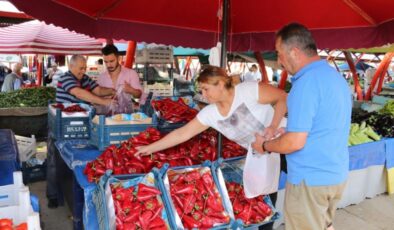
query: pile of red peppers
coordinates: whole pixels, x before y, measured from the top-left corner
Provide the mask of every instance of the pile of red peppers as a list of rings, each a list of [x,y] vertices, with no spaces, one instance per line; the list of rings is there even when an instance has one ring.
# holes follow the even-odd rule
[[[241,146],[234,142],[223,136],[222,143],[222,158],[226,159],[236,157],[244,156],[247,154],[247,150]]]
[[[153,230],[167,230],[167,225],[161,214],[164,207],[162,202],[158,200],[158,196],[162,193],[155,187],[146,185],[142,183],[132,187],[124,188],[121,183],[114,183],[110,185],[115,208],[116,220],[116,230],[133,230],[137,229],[146,230],[150,229]]]
[[[53,104],[52,107],[54,108],[58,108],[63,112],[73,113],[74,112],[86,112],[86,109],[82,108],[80,105],[76,104],[74,104],[70,106],[66,107],[61,103],[56,103],[58,104]]]
[[[198,111],[194,109],[189,107],[183,100],[184,99],[180,98],[176,101],[174,101],[170,98],[163,98],[165,99],[154,100],[153,99],[151,103],[154,109],[160,113],[160,117],[169,122],[176,123],[183,122],[187,122],[193,119],[197,115]]]
[[[135,156],[137,146],[147,145],[160,139],[162,136],[159,131],[153,128],[149,128],[144,131],[124,142],[118,147],[112,145],[106,148],[100,156],[86,165],[84,172],[89,182],[97,182],[107,169],[112,170],[114,175],[124,174],[149,173],[153,167],[161,168],[164,163],[168,163],[170,167],[179,166],[188,166],[200,164],[206,160],[213,161],[217,159],[216,148],[217,142],[216,131],[212,130],[208,130],[186,142],[172,148],[167,149],[163,151],[156,152],[148,156]]]
[[[250,199],[245,197],[242,185],[234,182],[226,182],[226,185],[229,197],[233,207],[234,214],[236,219],[241,219],[245,225],[255,224],[263,222],[266,218],[272,214],[272,211],[269,205],[264,202],[261,196],[256,197]]]
[[[174,171],[168,173],[170,188],[170,194],[177,212],[181,219],[183,226],[187,229],[194,229],[192,228],[205,229],[210,228],[216,225],[229,223],[230,219],[229,215],[225,212],[221,197],[214,182],[211,174],[209,170],[202,170],[205,168],[198,168],[190,171],[178,173]]]

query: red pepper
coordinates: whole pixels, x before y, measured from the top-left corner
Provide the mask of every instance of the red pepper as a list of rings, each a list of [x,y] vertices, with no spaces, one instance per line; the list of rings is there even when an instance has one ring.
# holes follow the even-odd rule
[[[202,180],[206,189],[208,190],[206,191],[212,191],[214,188],[214,184],[213,179],[210,173],[208,172],[207,172],[202,175]]]
[[[160,227],[165,227],[165,223],[166,224],[164,220],[160,217],[155,217],[157,218],[152,219],[149,224],[149,229]]]
[[[201,223],[201,227],[204,228],[209,228],[214,227],[212,226],[216,223],[214,219],[208,216],[203,216],[200,222]]]
[[[130,198],[130,192],[126,189],[122,189],[124,188],[120,189],[116,192],[115,197],[115,199],[122,201],[128,198],[129,196]]]
[[[136,230],[136,224],[132,222],[127,222],[126,224],[125,222],[123,226],[125,230]]]
[[[132,162],[127,162],[129,167],[131,167],[137,169],[138,172],[140,170],[145,173],[146,171],[147,173],[145,165],[140,162],[134,161],[130,161]]]
[[[161,193],[157,188],[152,186],[148,186],[142,183],[141,182],[138,186],[138,192],[143,192],[143,193],[147,192],[148,193],[157,194],[155,195],[160,195]],[[137,192],[137,197],[138,195],[138,194]]]
[[[235,214],[237,214],[243,211],[244,207],[241,203],[238,197],[237,197],[232,204],[233,206],[233,210]]]
[[[249,225],[250,223],[251,211],[252,209],[250,204],[246,204],[242,212],[240,212],[237,216],[236,214],[236,218],[238,218],[242,220],[243,220],[244,224]]]
[[[28,226],[26,222],[24,223],[22,223],[15,227],[14,230],[28,230]]]
[[[202,212],[198,211],[194,211],[192,215],[192,216],[195,220],[200,221],[201,220],[203,216]]]
[[[186,173],[184,179],[186,180],[184,181],[190,182],[195,180],[199,180],[201,177],[200,173],[196,170],[192,170],[194,171],[188,172]]]
[[[138,212],[133,211],[131,212],[124,218],[123,222],[127,223],[132,222],[133,222],[138,219],[140,213]]]
[[[112,170],[114,166],[113,163],[113,159],[111,156],[109,159],[108,157],[105,161],[105,165],[106,169],[111,169]]]
[[[189,216],[185,215],[182,218],[182,222],[184,223],[187,228],[191,229],[195,228],[199,228],[201,226],[200,222],[197,221],[193,218]]]
[[[142,213],[139,217],[139,221],[141,225],[141,228],[144,229],[148,229],[149,223],[153,215],[154,214],[150,211],[146,211]]]
[[[194,205],[194,210],[201,211],[204,209],[204,204],[202,200],[197,200],[195,204]]]
[[[0,219],[0,227],[7,226],[11,226],[12,228],[13,224],[13,223],[12,219],[2,218],[4,219]]]
[[[207,200],[207,203],[208,207],[212,208],[215,212],[216,211],[220,212],[224,210],[221,200],[218,200],[218,198],[214,196],[209,196]]]
[[[160,204],[158,202],[157,198],[155,197],[151,199],[146,201],[145,203],[144,201],[144,206],[146,210],[155,210]]]
[[[173,186],[171,188],[171,193],[179,195],[180,194],[191,194],[195,192],[195,186],[192,184],[187,184],[189,185],[185,185]]]
[[[158,217],[161,217],[162,209],[163,211],[163,206],[160,206],[153,214],[150,220],[152,220]]]
[[[175,199],[175,205],[179,206],[183,211],[183,204],[180,198],[176,195],[171,194],[171,197],[174,201]]]
[[[128,196],[122,203],[122,209],[126,214],[129,213],[129,212],[132,208],[133,204],[130,198],[130,195],[128,195]]]
[[[115,175],[118,175],[123,174],[123,167],[119,166],[114,166],[113,171]]]
[[[257,205],[261,211],[261,214],[267,216],[271,215],[272,211],[270,207],[265,203],[263,201],[259,201],[258,200]]]
[[[120,218],[116,217],[116,229],[119,230],[123,230],[124,229],[124,225],[122,220]]]
[[[137,195],[137,200],[141,202],[143,202],[152,198],[156,197],[158,195],[148,192],[138,192]]]
[[[183,212],[185,213],[189,213],[193,211],[191,210],[193,210],[196,199],[195,195],[194,194],[190,194],[186,196],[185,197],[183,201]]]

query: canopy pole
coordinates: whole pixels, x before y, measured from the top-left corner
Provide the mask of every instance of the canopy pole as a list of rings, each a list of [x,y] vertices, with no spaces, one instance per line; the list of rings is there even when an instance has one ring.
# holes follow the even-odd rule
[[[366,100],[370,100],[372,96],[374,88],[375,88],[376,84],[377,81],[379,77],[384,77],[385,74],[384,74],[387,70],[392,59],[394,55],[394,52],[388,52],[390,53],[386,53],[386,54],[381,62],[372,79],[365,98]],[[379,83],[383,84],[383,80]],[[381,91],[381,86],[380,89]],[[381,76],[382,74],[383,76]],[[379,90],[378,92],[380,92]]]
[[[352,73],[353,77],[354,87],[355,87],[355,91],[357,94],[357,100],[363,100],[363,96],[361,87],[359,81],[355,66],[355,65],[352,58],[351,54],[349,51],[345,51],[344,54],[347,61],[350,69]]]
[[[285,88],[288,76],[288,74],[286,70],[282,70],[281,74],[281,78],[279,84],[279,88],[284,90]]]
[[[380,93],[382,90],[382,88],[385,76],[387,76],[385,75],[389,73],[387,71],[389,67],[389,66],[394,55],[393,54],[392,52],[388,60],[387,61],[385,66],[383,70],[382,69],[382,74],[379,82],[377,90],[377,94],[381,94]]]
[[[229,4],[229,0],[223,0],[223,6],[222,4],[223,12],[222,24],[221,43],[221,60],[220,65],[222,68],[226,68],[227,47],[227,43],[228,25],[228,18]]]
[[[262,74],[262,80],[263,82],[268,84],[269,82],[268,75],[266,69],[265,63],[263,59],[260,51],[255,51],[254,54],[257,61],[259,65],[260,71]]]
[[[189,73],[191,76],[190,65],[192,61],[192,57],[191,56],[187,56],[186,63],[185,67],[183,71],[183,75],[187,76],[186,77],[186,81],[188,79]]]
[[[222,7],[223,12],[222,23],[221,43],[221,58],[220,65],[222,68],[226,68],[227,49],[227,45],[228,21],[228,13],[230,7],[230,3],[229,0],[223,0]],[[218,132],[217,156],[221,156],[222,150],[222,134]]]
[[[125,67],[128,68],[132,68],[134,61],[135,54],[136,48],[137,43],[134,41],[128,41],[128,45],[126,53]]]

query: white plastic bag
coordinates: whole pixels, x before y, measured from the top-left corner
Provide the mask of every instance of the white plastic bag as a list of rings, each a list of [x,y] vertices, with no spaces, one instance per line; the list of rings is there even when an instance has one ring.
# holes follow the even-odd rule
[[[124,87],[122,84],[117,90],[114,98],[114,102],[109,106],[109,109],[108,114],[113,116],[113,115],[125,113],[126,114],[130,114],[133,112],[132,103],[130,99],[131,96],[123,91]]]
[[[249,145],[246,159],[243,171],[244,194],[248,198],[252,198],[261,195],[266,194],[270,194],[277,191],[278,189],[280,170],[280,158],[279,154],[275,153],[267,154],[261,154],[257,153],[253,154],[253,148]]]

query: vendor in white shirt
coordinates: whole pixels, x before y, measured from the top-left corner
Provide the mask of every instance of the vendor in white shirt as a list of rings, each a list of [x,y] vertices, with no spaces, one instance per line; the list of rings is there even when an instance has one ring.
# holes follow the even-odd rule
[[[244,82],[251,81],[261,81],[262,77],[262,76],[256,64],[253,64],[249,70],[249,72],[248,72],[244,75],[243,80]]]

